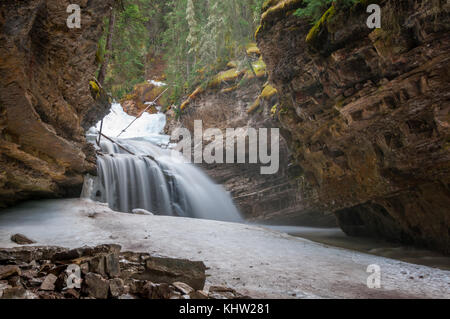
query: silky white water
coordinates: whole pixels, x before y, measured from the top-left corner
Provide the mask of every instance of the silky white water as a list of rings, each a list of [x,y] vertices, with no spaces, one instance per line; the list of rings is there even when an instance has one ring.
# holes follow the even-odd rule
[[[134,118],[124,113],[120,104],[114,104],[110,114],[104,118],[103,133],[114,139],[114,143],[102,137],[100,144],[98,159],[98,176],[87,181],[83,194],[94,200],[107,203],[114,210],[124,212],[131,212],[135,209],[143,209],[155,214],[237,222],[241,221],[241,217],[230,196],[221,186],[216,184],[198,168],[191,164],[186,163],[181,154],[167,148],[170,138],[161,133],[165,125],[165,118],[164,114],[151,115],[146,113],[139,119],[122,135],[127,138],[115,138]],[[97,137],[96,130],[100,130],[100,123],[95,128],[90,130],[91,140]]]

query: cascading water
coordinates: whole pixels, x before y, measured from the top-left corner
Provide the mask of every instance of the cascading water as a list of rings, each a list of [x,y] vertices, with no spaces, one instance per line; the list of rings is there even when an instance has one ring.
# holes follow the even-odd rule
[[[230,196],[221,186],[216,184],[198,168],[191,164],[186,163],[182,155],[171,150],[161,148],[154,144],[168,145],[170,137],[160,134],[165,124],[165,118],[163,114],[153,115],[145,114],[144,118],[139,119],[136,126],[125,134],[130,138],[114,139],[114,143],[102,137],[98,157],[98,176],[87,182],[85,186],[84,194],[94,200],[108,203],[112,209],[124,212],[131,212],[135,209],[144,209],[155,214],[198,218],[237,222],[241,221],[241,217]],[[115,137],[119,131],[133,119],[124,113],[120,105],[114,104],[111,112],[104,120],[104,134]],[[96,136],[93,128],[89,133],[92,139]]]

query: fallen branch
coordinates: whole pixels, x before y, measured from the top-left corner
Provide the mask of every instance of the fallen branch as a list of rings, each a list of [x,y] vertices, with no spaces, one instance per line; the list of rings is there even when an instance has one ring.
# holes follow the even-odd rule
[[[170,88],[168,88],[162,92],[154,101],[150,103],[146,109],[137,117],[123,130],[121,132],[117,137],[119,137],[130,127],[152,106],[155,104],[158,99],[162,97],[162,95]]]

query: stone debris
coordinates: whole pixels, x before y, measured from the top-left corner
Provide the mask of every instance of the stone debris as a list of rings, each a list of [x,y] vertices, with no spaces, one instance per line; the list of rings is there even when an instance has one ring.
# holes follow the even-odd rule
[[[11,236],[11,240],[16,243],[20,245],[28,245],[36,243],[36,242],[28,238],[24,235],[20,234],[16,234]]]
[[[232,289],[224,287],[211,287],[209,294],[204,291],[206,276],[206,268],[203,262],[169,258],[155,257],[145,253],[121,252],[121,247],[117,245],[103,245],[95,247],[83,247],[75,249],[68,249],[57,247],[23,247],[7,249],[0,249],[0,299],[153,299],[239,299],[245,297]]]

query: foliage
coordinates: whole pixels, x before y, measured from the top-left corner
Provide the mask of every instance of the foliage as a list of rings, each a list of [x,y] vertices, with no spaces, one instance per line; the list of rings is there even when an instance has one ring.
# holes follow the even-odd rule
[[[209,82],[230,60],[243,58],[248,43],[253,41],[253,34],[259,22],[263,0],[248,0],[244,1],[232,0],[171,0],[166,2],[171,9],[166,16],[167,28],[163,36],[163,41],[166,52],[165,57],[167,64],[166,72],[167,80],[172,86],[172,91],[168,103],[175,103],[183,96],[198,86]]]
[[[228,61],[236,60],[237,64],[244,59],[248,43],[254,42],[253,35],[259,23],[263,0],[123,0],[123,10],[118,10],[113,42],[112,57],[104,86],[118,99],[130,92],[136,84],[146,81],[146,69],[151,68],[151,62],[146,60],[148,56],[164,56],[166,81],[171,87],[170,93],[163,97],[165,104],[175,104],[195,88],[201,86],[205,87],[219,71],[225,69]],[[104,53],[106,35],[99,41],[99,52]],[[108,19],[106,19],[104,29],[108,29]]]
[[[344,7],[350,6],[356,3],[360,0],[304,0],[304,7],[296,10],[294,14],[295,16],[306,18],[310,20],[312,24],[315,24],[330,7],[335,2],[337,6]]]

